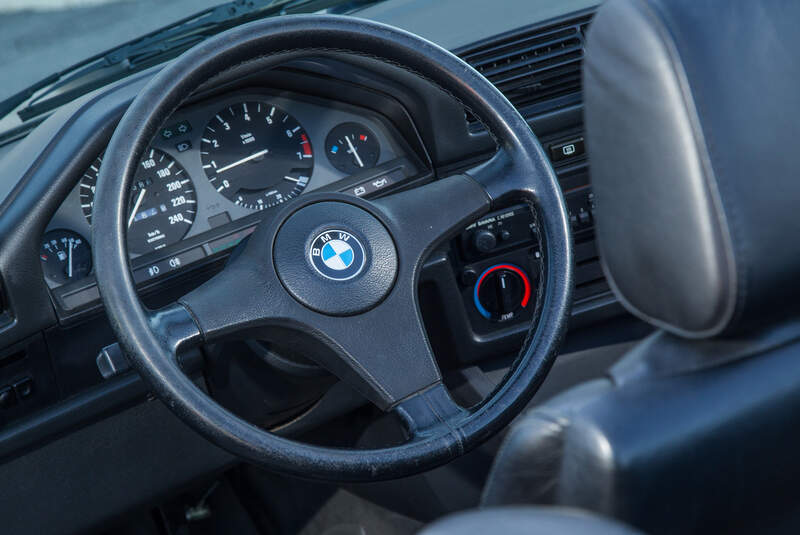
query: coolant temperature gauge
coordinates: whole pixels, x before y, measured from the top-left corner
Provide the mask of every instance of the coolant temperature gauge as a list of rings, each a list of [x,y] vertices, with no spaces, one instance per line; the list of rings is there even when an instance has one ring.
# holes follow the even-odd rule
[[[40,256],[45,277],[51,282],[59,285],[85,277],[90,273],[92,265],[91,249],[84,238],[75,232],[63,229],[49,231],[44,235],[40,252]]]
[[[374,167],[378,161],[380,153],[380,146],[377,137],[366,126],[353,122],[340,124],[331,130],[326,139],[326,153],[331,164],[337,169],[349,175]]]

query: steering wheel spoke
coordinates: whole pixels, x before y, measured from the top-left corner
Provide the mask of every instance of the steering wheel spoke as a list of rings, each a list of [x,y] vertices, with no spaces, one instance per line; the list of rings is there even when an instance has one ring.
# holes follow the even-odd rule
[[[179,303],[173,303],[165,307],[148,313],[148,322],[152,331],[164,347],[168,349],[169,353],[174,357],[182,350],[199,345],[203,340],[202,333],[195,319],[187,309]]]
[[[424,438],[439,435],[445,433],[454,433],[461,423],[469,417],[471,412],[463,408],[454,401],[442,382],[402,400],[392,409],[403,422],[411,440]]]
[[[200,330],[203,343],[232,337],[247,338],[259,338],[262,331],[288,317],[297,305],[284,291],[271,266],[268,245],[263,238],[265,228],[259,228],[242,247],[243,249],[235,253],[221,272],[178,300],[178,304],[187,310]]]
[[[376,200],[373,204],[378,207],[392,226],[392,234],[398,246],[412,261],[422,261],[434,245],[454,235],[490,209],[491,200],[484,187],[473,179],[465,175],[454,175],[419,187]]]
[[[395,290],[385,301],[375,308],[357,317],[335,317],[312,314],[305,332],[319,338],[330,351],[316,351],[315,360],[324,367],[358,391],[379,408],[388,411],[404,399],[414,396],[441,383],[441,374],[428,341],[427,336],[416,306],[410,293]]]
[[[463,173],[480,184],[494,205],[523,200],[540,207],[543,200],[553,194],[550,182],[543,179],[553,172],[547,160],[541,156],[541,146],[528,143],[526,150],[507,144],[501,144],[495,154],[488,160],[471,168]],[[521,120],[518,128],[530,129],[527,123]],[[524,141],[530,142],[529,138]]]

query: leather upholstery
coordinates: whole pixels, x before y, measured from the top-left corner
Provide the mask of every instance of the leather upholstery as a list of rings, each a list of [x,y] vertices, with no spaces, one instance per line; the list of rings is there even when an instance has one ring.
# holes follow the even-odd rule
[[[798,310],[800,287],[794,280],[800,268],[800,219],[795,215],[800,193],[792,142],[800,135],[800,63],[796,57],[800,46],[800,3],[793,0],[758,2],[742,0],[611,0],[600,8],[589,30],[584,75],[585,115],[593,185],[597,201],[597,233],[603,266],[614,290],[629,310],[651,323],[683,336],[704,337],[739,332]]]
[[[509,504],[553,504],[590,510],[622,521],[648,533],[775,532],[790,514],[796,514],[796,483],[800,478],[797,454],[800,449],[800,428],[795,424],[800,402],[800,321],[794,320],[751,337],[697,342],[662,332],[650,336],[611,369],[607,377],[576,387],[525,415],[512,427],[497,457],[484,490],[483,503],[489,506]]]
[[[524,507],[504,507],[456,514],[442,519],[422,530],[419,535],[485,535],[489,533],[499,533],[507,535],[634,535],[639,532],[610,520],[584,512],[562,508]]]

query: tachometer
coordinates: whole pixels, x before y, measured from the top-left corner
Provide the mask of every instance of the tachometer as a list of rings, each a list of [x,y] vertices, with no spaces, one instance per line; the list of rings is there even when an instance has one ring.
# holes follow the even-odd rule
[[[175,160],[165,153],[156,149],[150,149],[145,158],[141,161],[132,186],[128,220],[128,247],[132,253],[143,254],[160,249],[181,240],[191,228],[196,212],[196,197],[192,181],[183,168]],[[82,178],[80,185],[80,199],[83,212],[90,224],[94,203],[94,193],[99,169],[102,159],[99,157]]]
[[[207,124],[201,140],[201,160],[208,178],[218,192],[236,204],[254,210],[259,210],[277,205],[300,194],[308,184],[314,165],[313,152],[308,135],[294,117],[270,104],[258,101],[248,101],[232,105],[218,112]]]

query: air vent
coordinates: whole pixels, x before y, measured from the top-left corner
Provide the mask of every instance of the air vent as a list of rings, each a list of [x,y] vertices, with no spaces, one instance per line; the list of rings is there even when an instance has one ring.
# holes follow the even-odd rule
[[[590,12],[584,15],[544,26],[529,28],[488,41],[483,42],[459,52],[461,57],[490,80],[515,106],[523,116],[530,117],[580,101],[581,83],[581,64],[584,52],[584,34],[592,16]],[[477,120],[467,113],[471,128],[478,129]]]

